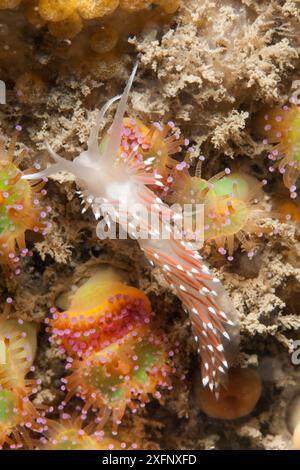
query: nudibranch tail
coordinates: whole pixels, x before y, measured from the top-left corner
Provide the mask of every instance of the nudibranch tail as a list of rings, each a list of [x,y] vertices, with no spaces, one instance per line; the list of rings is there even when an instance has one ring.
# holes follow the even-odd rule
[[[236,312],[218,278],[212,275],[199,254],[184,241],[172,240],[162,244],[153,240],[144,245],[145,253],[152,263],[161,267],[167,280],[175,290],[176,294],[181,301],[185,310],[190,315],[195,339],[201,359],[202,377],[203,385],[217,392],[218,386],[222,383],[229,366],[226,357],[226,341],[237,341]]]

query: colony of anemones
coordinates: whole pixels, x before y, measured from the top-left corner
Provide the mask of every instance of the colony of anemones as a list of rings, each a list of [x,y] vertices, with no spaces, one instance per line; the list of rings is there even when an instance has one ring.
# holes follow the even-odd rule
[[[37,344],[36,334],[37,330],[34,324],[24,322],[11,319],[0,319],[0,348],[1,352],[0,365],[0,444],[1,448],[6,447],[14,448],[23,447],[31,447],[30,430],[37,429],[38,425],[37,421],[39,416],[38,412],[30,400],[30,396],[35,390],[36,382],[26,377],[31,370],[35,356]]]
[[[30,230],[36,232],[46,233],[46,226],[45,219],[47,215],[47,210],[41,207],[40,200],[45,193],[43,180],[32,184],[21,177],[27,174],[18,167],[26,153],[26,150],[22,151],[18,157],[14,158],[16,140],[18,135],[16,133],[11,140],[6,150],[6,141],[2,135],[0,138],[0,243],[0,263],[15,267],[18,263],[20,255],[25,255],[28,251],[25,240],[26,231]],[[29,168],[27,172],[33,170]]]
[[[54,449],[83,449],[124,448],[130,444],[110,437],[116,433],[126,412],[144,408],[150,398],[160,398],[162,389],[171,390],[173,366],[167,338],[155,323],[150,301],[144,292],[126,283],[114,270],[105,268],[90,276],[72,293],[67,309],[54,308],[47,323],[51,343],[58,346],[66,361],[66,368],[61,387],[64,397],[59,409],[66,410],[75,396],[82,401],[81,416],[75,418],[64,412],[59,421],[48,418],[46,411],[39,412],[29,399],[35,389],[34,382],[26,377],[31,368],[36,346],[32,326],[23,326],[21,330],[15,320],[3,320],[0,326],[0,343],[3,362],[0,366],[0,443],[5,447],[28,447]],[[232,257],[239,244],[252,257],[255,249],[255,239],[272,230],[263,221],[271,215],[264,207],[263,183],[242,172],[225,171],[207,180],[203,179],[199,171],[192,177],[185,161],[179,163],[173,156],[190,143],[182,137],[171,122],[164,126],[158,123],[146,126],[140,120],[124,117],[128,97],[134,77],[134,71],[122,96],[113,98],[103,108],[90,134],[88,148],[72,161],[65,160],[47,146],[56,164],[38,173],[21,172],[18,161],[13,162],[14,140],[6,152],[4,141],[1,150],[2,157],[0,170],[1,236],[3,263],[15,261],[17,248],[26,252],[25,232],[44,230],[45,211],[40,211],[38,194],[44,182],[39,180],[64,169],[74,174],[85,209],[91,207],[96,219],[109,219],[105,204],[111,202],[116,216],[120,202],[126,202],[128,207],[135,202],[154,207],[159,218],[167,213],[174,224],[179,214],[165,202],[204,204],[204,242],[215,243],[221,253]],[[257,402],[261,391],[259,378],[250,372],[230,373],[230,394],[222,384],[229,366],[226,353],[226,341],[235,341],[235,311],[219,281],[208,269],[192,240],[183,233],[180,241],[172,234],[168,240],[153,237],[138,241],[150,263],[159,267],[190,317],[197,350],[201,359],[202,390],[199,398],[208,415],[230,419],[247,414]],[[279,166],[292,193],[297,178],[298,126],[298,107],[266,114],[265,130],[271,136],[268,142],[277,144],[271,155],[282,159]],[[99,125],[109,107],[120,99],[113,123],[98,144]],[[119,224],[125,228],[125,218],[129,216],[128,233],[135,239],[134,219],[138,216],[130,211],[119,215]],[[155,229],[142,214],[138,221],[148,234],[155,235]],[[254,390],[245,401],[239,397],[237,392],[253,386]],[[237,394],[236,409],[228,413],[228,405]],[[275,126],[286,120],[284,132]],[[94,417],[93,423],[87,423],[90,412]],[[32,432],[39,436],[37,442],[32,437]],[[224,402],[215,401],[216,395]]]
[[[91,276],[71,297],[69,308],[62,312],[55,310],[49,323],[53,341],[60,344],[67,356],[67,368],[68,374],[63,380],[62,389],[68,392],[64,400],[65,405],[75,394],[84,401],[83,412],[87,413],[91,409],[98,409],[98,414],[102,416],[101,425],[105,424],[110,416],[112,420],[114,430],[119,425],[127,407],[135,410],[149,401],[149,394],[159,398],[159,388],[171,388],[170,374],[172,370],[166,337],[153,325],[153,314],[148,297],[139,289],[124,284],[115,270],[103,268]]]
[[[40,382],[26,377],[34,372],[33,364],[37,347],[37,325],[19,320],[7,319],[0,320],[0,446],[6,449],[91,450],[137,448],[136,439],[122,431],[119,439],[112,436],[116,434],[127,407],[134,413],[139,407],[143,408],[151,396],[160,399],[160,391],[164,388],[171,389],[171,373],[175,371],[172,366],[170,350],[165,335],[151,323],[152,310],[148,298],[141,290],[122,284],[113,270],[107,269],[93,274],[77,291],[71,299],[70,310],[54,313],[50,321],[51,341],[62,347],[67,354],[65,376],[62,380],[61,390],[65,392],[65,398],[59,408],[61,410],[59,420],[47,416],[54,411],[44,406],[35,407],[31,400],[31,395],[37,393]],[[79,416],[69,415],[65,409],[74,395],[81,398],[83,404]],[[86,329],[84,319],[98,335]],[[75,324],[77,335],[73,329],[74,336],[67,327]],[[76,348],[71,338],[76,338]]]

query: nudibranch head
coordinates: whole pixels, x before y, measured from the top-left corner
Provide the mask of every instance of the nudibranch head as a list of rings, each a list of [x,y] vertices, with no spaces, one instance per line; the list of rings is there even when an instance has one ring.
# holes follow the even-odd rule
[[[48,168],[38,173],[24,176],[25,179],[31,180],[50,175],[62,171],[73,173],[81,188],[80,194],[85,204],[83,212],[91,206],[97,220],[101,215],[105,216],[107,203],[111,205],[123,203],[134,205],[137,200],[139,191],[145,185],[162,189],[166,185],[160,180],[164,177],[148,164],[154,162],[155,158],[149,162],[149,159],[144,160],[138,157],[140,147],[134,149],[126,155],[125,159],[120,157],[122,147],[122,140],[125,128],[123,122],[129,93],[138,67],[135,66],[123,94],[110,99],[101,109],[94,125],[91,129],[88,141],[88,148],[70,162],[57,154],[47,145],[48,151],[56,163]],[[172,153],[180,144],[180,139],[173,135],[165,139],[166,135],[170,129],[169,125],[162,129],[154,128],[150,133],[155,137],[151,145],[155,145],[153,151],[159,151],[155,146],[162,147],[166,156],[166,151]],[[99,128],[107,111],[116,100],[120,100],[113,123],[99,145]],[[136,134],[128,125],[129,120],[126,125],[136,140],[138,132],[149,134],[143,126]],[[124,138],[123,143],[126,146]]]
[[[40,440],[42,444],[40,447],[44,450],[61,450],[65,451],[70,450],[119,450],[127,448],[126,442],[121,442],[114,438],[110,437],[103,431],[97,431],[97,426],[92,422],[84,426],[85,417],[78,416],[76,419],[64,414],[59,421],[47,420],[46,423],[46,430],[43,437]]]
[[[272,215],[262,208],[260,203],[263,195],[261,190],[265,182],[260,182],[253,177],[244,173],[238,172],[230,173],[227,169],[227,175],[224,171],[207,181],[197,176],[193,177],[186,176],[185,180],[181,174],[180,189],[177,201],[183,204],[191,203],[204,205],[204,241],[214,241],[222,254],[228,254],[231,260],[235,247],[234,245],[235,239],[239,240],[243,249],[248,252],[249,256],[253,255],[254,243],[251,239],[251,235],[255,234],[259,236],[266,232],[270,232],[270,228],[263,227],[258,223],[265,217],[269,217]]]
[[[73,361],[71,366],[72,374],[63,380],[69,393],[66,398],[66,402],[74,395],[80,396],[85,402],[84,412],[93,407],[102,409],[104,416],[108,413],[112,415],[113,425],[117,427],[128,405],[134,413],[139,406],[134,401],[139,401],[143,407],[149,400],[147,395],[160,396],[158,388],[170,387],[170,365],[165,340],[161,334],[151,331],[146,325],[135,330],[109,346],[93,353],[82,361]]]
[[[259,115],[256,127],[260,127],[258,130],[259,134],[265,136],[265,144],[276,144],[269,156],[270,162],[275,162],[270,168],[270,172],[277,168],[283,175],[283,180],[285,185],[290,191],[292,199],[296,197],[296,189],[295,185],[300,172],[300,106],[292,103],[281,108],[271,110],[263,113],[263,117]]]
[[[13,160],[16,137],[15,135],[11,141],[8,151],[5,150],[5,141],[1,137],[0,146],[0,262],[6,264],[12,264],[15,260],[17,251],[16,245],[22,254],[26,254],[25,233],[28,229],[36,232],[43,231],[45,227],[44,219],[47,213],[39,207],[40,191],[42,188],[43,183],[32,184],[26,180],[22,178],[23,173],[18,167],[18,162]]]
[[[22,427],[31,429],[34,425],[34,421],[39,415],[29,399],[33,391],[34,382],[25,378],[33,363],[36,351],[36,327],[29,323],[23,322],[19,323],[15,320],[1,320],[0,323],[0,427],[0,446],[6,444],[12,446],[16,442],[21,442]]]
[[[70,308],[63,312],[55,311],[50,323],[53,339],[60,339],[65,350],[72,356],[85,356],[96,350],[102,349],[118,340],[138,326],[149,322],[152,313],[150,301],[146,295],[138,289],[127,285],[121,282],[120,278],[114,271],[105,269],[95,274],[83,284],[71,298]]]

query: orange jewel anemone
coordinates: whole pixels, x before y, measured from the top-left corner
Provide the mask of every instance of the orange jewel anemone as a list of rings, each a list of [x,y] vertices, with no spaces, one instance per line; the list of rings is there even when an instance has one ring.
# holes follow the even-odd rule
[[[87,280],[75,293],[71,298],[69,309],[63,312],[55,311],[50,322],[52,336],[53,340],[60,340],[67,353],[72,356],[87,356],[93,351],[97,351],[115,342],[138,326],[149,322],[152,313],[150,301],[146,295],[138,289],[127,285],[123,283],[120,276],[110,269],[105,269],[100,271]]]
[[[273,172],[276,167],[283,175],[283,180],[284,184],[290,191],[292,199],[297,196],[296,188],[296,184],[300,171],[300,106],[292,103],[281,107],[262,112],[256,119],[255,124],[255,129],[259,136],[263,137],[266,144],[273,144],[274,148],[269,155],[272,165],[269,170]]]
[[[73,418],[68,415],[63,414],[61,418],[57,421],[49,420],[46,421],[46,430],[43,437],[40,440],[41,444],[37,447],[43,450],[57,450],[61,451],[88,450],[121,450],[129,447],[127,444],[109,436],[109,433],[105,433],[103,430],[97,431],[97,427],[91,420],[88,425],[84,425],[85,416],[80,416]],[[135,448],[134,443],[132,448]]]
[[[37,344],[36,339],[37,330],[35,325],[27,322],[19,322],[16,320],[11,319],[9,320],[0,320],[0,426],[0,446],[8,445],[12,448],[18,444],[28,444],[29,438],[27,430],[33,428],[38,417],[38,413],[29,398],[33,391],[35,385],[34,381],[25,378],[31,367],[35,357]]]
[[[127,406],[135,413],[140,405],[144,406],[149,400],[148,395],[160,398],[159,388],[170,387],[170,373],[171,369],[165,341],[162,335],[157,332],[150,333],[148,326],[143,326],[126,335],[121,339],[103,349],[93,353],[82,361],[76,360],[72,362],[70,375],[64,381],[69,392],[66,398],[66,402],[75,395],[79,396],[86,402],[83,409],[86,413],[90,408],[99,408],[104,425],[110,415],[115,428],[120,423]]]
[[[5,150],[5,139],[2,137],[0,141],[0,262],[3,264],[12,264],[19,249],[23,254],[27,252],[25,240],[25,231],[30,230],[37,232],[42,231],[44,234],[46,212],[39,207],[41,193],[40,192],[45,182],[32,183],[22,178],[23,172],[19,169],[18,164],[25,152],[16,159],[13,159],[16,141],[16,134],[11,140],[8,150]]]
[[[237,246],[238,241],[242,248],[248,253],[249,257],[253,256],[255,249],[255,242],[253,235],[260,237],[265,233],[271,233],[271,228],[263,225],[264,219],[273,217],[273,213],[266,210],[262,205],[263,193],[262,188],[266,182],[261,182],[249,175],[241,172],[231,172],[228,168],[226,171],[219,173],[207,181],[199,176],[190,177],[187,173],[183,172],[175,179],[172,190],[173,194],[173,201],[182,204],[192,204],[194,208],[196,204],[203,204],[204,242],[214,242],[221,254],[227,254],[229,260],[233,260],[233,254]]]

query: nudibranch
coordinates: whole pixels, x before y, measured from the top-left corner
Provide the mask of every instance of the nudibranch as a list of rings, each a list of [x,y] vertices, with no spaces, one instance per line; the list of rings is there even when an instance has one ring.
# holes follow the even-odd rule
[[[253,256],[255,247],[255,241],[251,239],[251,235],[261,236],[265,233],[269,233],[272,229],[261,224],[265,218],[272,217],[272,213],[264,209],[261,204],[263,195],[262,188],[266,182],[261,182],[250,175],[240,172],[231,172],[227,168],[226,171],[219,173],[207,181],[198,176],[191,177],[187,175],[181,174],[178,186],[178,190],[173,197],[175,201],[184,204],[192,203],[203,204],[204,208],[204,241],[215,242],[220,253],[228,255],[228,259],[232,260],[235,247],[235,240],[239,241],[243,250],[247,252],[249,257]],[[176,188],[176,177],[173,184]]]
[[[40,206],[40,198],[44,191],[42,190],[44,183],[43,181],[33,184],[21,177],[27,173],[22,171],[17,167],[23,156],[26,151],[14,160],[14,155],[17,133],[11,139],[7,152],[5,149],[5,140],[2,136],[0,139],[0,263],[13,265],[13,263],[19,261],[16,255],[19,250],[23,256],[28,252],[25,241],[25,231],[30,230],[37,232],[42,231],[44,234],[46,212]],[[27,171],[31,173],[32,169]]]
[[[150,301],[144,293],[138,289],[124,284],[116,271],[105,269],[100,269],[81,285],[75,293],[71,296],[69,308],[62,312],[55,310],[50,321],[52,340],[60,339],[63,347],[71,357],[88,356],[91,352],[100,350],[117,341],[129,332],[150,321],[152,313]]]
[[[109,222],[116,219],[124,230],[131,238],[136,238],[136,222],[150,236],[146,239],[139,238],[138,243],[151,263],[161,267],[168,282],[182,302],[184,308],[190,315],[194,331],[194,335],[202,361],[203,383],[216,390],[226,372],[228,365],[225,355],[223,340],[230,340],[235,333],[234,324],[236,315],[234,309],[218,279],[211,273],[191,242],[183,238],[175,237],[170,231],[170,226],[163,227],[171,234],[167,239],[157,236],[157,229],[149,220],[148,214],[151,212],[161,219],[167,216],[173,221],[177,220],[178,214],[173,212],[153,191],[154,187],[160,188],[164,186],[161,180],[163,176],[151,170],[144,161],[140,161],[136,157],[139,152],[139,147],[135,147],[127,159],[118,159],[122,138],[123,120],[129,94],[135,75],[137,67],[135,67],[123,94],[110,99],[102,108],[90,133],[88,141],[88,148],[72,161],[62,158],[47,144],[48,151],[56,163],[43,171],[36,174],[23,176],[26,180],[45,177],[60,171],[67,171],[74,175],[80,188],[80,194],[85,205],[84,209],[91,207],[97,220],[102,216]],[[117,99],[119,102],[115,116],[104,145],[99,146],[98,137],[100,125],[107,110]],[[145,209],[138,214],[130,208],[136,208],[136,203]],[[120,208],[125,204],[127,209],[124,213]]]
[[[142,408],[149,401],[148,394],[159,399],[160,395],[158,388],[171,388],[169,376],[172,369],[169,354],[166,348],[166,341],[159,332],[151,331],[147,325],[133,331],[109,346],[91,354],[82,361],[76,360],[70,362],[71,375],[63,379],[63,388],[69,391],[65,399],[66,403],[75,395],[79,396],[85,401],[84,412],[92,408],[99,408],[104,424],[111,415],[114,429],[119,425],[127,406],[135,413],[140,402]]]
[[[70,450],[120,450],[130,448],[126,443],[111,437],[108,437],[103,430],[97,431],[97,426],[92,422],[84,426],[85,417],[79,416],[76,419],[72,418],[68,415],[63,415],[59,421],[47,420],[45,426],[46,430],[43,431],[44,437],[40,438],[41,444],[37,447],[43,450],[61,450],[65,451]],[[131,448],[136,448],[135,447],[134,443]]]
[[[0,446],[7,445],[13,448],[16,442],[21,444],[23,436],[26,442],[28,438],[26,429],[32,429],[38,416],[37,411],[29,399],[34,390],[35,382],[25,378],[33,363],[36,351],[36,326],[27,322],[20,322],[12,320],[0,320],[0,346],[1,350],[0,369]]]
[[[290,194],[293,199],[297,196],[296,188],[296,184],[300,171],[300,106],[296,104],[291,103],[280,108],[270,110],[265,112],[257,118],[256,128],[259,134],[265,137],[265,144],[275,144],[268,158],[273,162],[269,170],[273,172],[276,167],[283,175],[284,185],[290,190]]]

